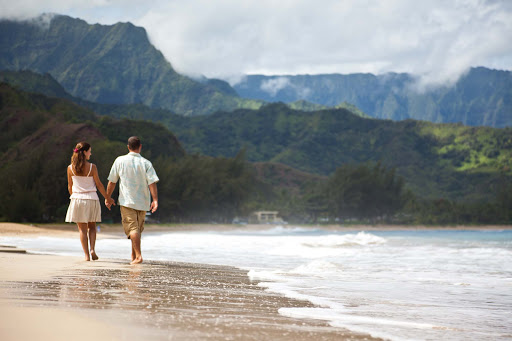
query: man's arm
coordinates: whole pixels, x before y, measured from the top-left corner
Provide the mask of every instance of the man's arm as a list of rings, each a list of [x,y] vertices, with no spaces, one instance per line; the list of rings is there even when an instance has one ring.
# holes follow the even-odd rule
[[[109,180],[107,187],[106,193],[108,198],[111,198],[111,196],[117,184],[110,181]],[[112,202],[111,202],[106,199],[105,200],[105,205],[110,209]],[[115,200],[113,204],[115,205]],[[112,198],[111,200],[113,200]]]
[[[153,200],[152,200],[150,208],[151,213],[154,213],[158,208],[158,193],[157,186],[156,182],[149,185],[149,189]]]
[[[110,197],[115,189],[116,185],[117,184],[110,181],[108,183],[106,193],[107,191],[107,196],[109,196]]]

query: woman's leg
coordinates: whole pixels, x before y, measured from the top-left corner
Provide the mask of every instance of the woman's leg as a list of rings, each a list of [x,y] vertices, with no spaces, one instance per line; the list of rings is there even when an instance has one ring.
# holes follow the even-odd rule
[[[92,260],[96,260],[99,258],[98,257],[95,252],[96,232],[96,223],[94,222],[90,222],[88,223],[89,237],[90,251],[92,259]]]
[[[85,259],[86,261],[90,261],[89,249],[88,242],[88,224],[86,223],[77,223],[80,235],[80,239],[84,253],[85,253]]]

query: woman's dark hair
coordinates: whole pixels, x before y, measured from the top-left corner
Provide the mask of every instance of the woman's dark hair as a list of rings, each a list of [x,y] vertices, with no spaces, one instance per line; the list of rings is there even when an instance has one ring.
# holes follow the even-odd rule
[[[85,165],[86,159],[86,157],[84,153],[90,149],[90,144],[86,142],[79,142],[75,147],[71,159],[71,164],[77,174],[81,174],[83,170]]]
[[[141,144],[141,143],[140,139],[136,136],[133,136],[128,139],[128,146],[130,150],[134,151],[138,150]]]

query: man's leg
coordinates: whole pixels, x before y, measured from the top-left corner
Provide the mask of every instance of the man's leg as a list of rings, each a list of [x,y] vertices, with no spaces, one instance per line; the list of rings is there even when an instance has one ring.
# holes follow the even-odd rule
[[[143,259],[142,260],[141,249],[141,234],[135,231],[130,232],[130,239],[132,243],[132,259],[134,254],[136,258],[132,260],[131,264],[137,264],[142,263]]]
[[[98,260],[98,257],[95,252],[96,231],[96,223],[94,222],[89,222],[88,225],[89,235],[89,239],[90,251],[92,260]]]
[[[123,206],[120,206],[120,210],[122,219],[122,223],[124,231],[128,238],[129,239],[131,239],[131,232],[134,222],[135,224],[134,215],[134,210],[131,209]],[[131,261],[133,262],[136,258],[136,256],[135,251],[133,247],[133,243],[132,241],[131,254]]]
[[[86,223],[77,223],[77,224],[79,231],[80,236],[80,240],[83,250],[85,254],[85,259],[86,261],[90,261],[89,249],[88,240],[88,224]]]

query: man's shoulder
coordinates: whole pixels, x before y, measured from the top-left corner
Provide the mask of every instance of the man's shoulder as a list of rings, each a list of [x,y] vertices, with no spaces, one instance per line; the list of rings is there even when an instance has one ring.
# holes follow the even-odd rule
[[[129,154],[124,154],[126,155],[121,155],[116,158],[114,162],[121,162],[129,157]]]
[[[142,162],[148,165],[152,165],[151,161],[150,161],[147,159],[141,156],[140,158],[141,162]]]

